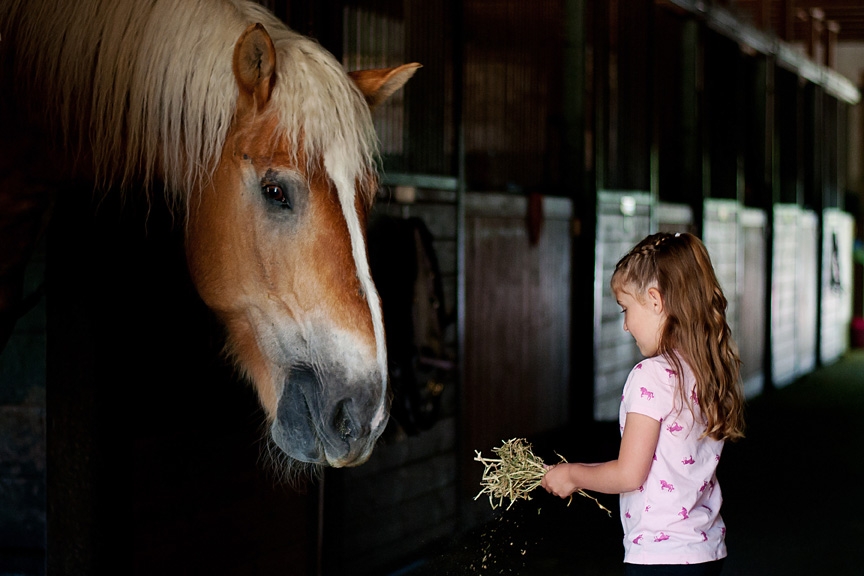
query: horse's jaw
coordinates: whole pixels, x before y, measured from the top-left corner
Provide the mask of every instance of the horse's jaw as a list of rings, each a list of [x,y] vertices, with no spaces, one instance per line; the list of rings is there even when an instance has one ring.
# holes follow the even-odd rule
[[[378,438],[384,430],[388,419],[387,412],[378,395],[370,391],[380,388],[380,384],[373,381],[358,383],[334,382],[332,374],[328,383],[321,383],[314,371],[304,368],[293,368],[285,380],[275,416],[270,426],[271,437],[278,447],[291,458],[304,463],[324,465],[332,467],[348,467],[360,465],[368,460]],[[369,378],[373,380],[377,376],[370,373]]]

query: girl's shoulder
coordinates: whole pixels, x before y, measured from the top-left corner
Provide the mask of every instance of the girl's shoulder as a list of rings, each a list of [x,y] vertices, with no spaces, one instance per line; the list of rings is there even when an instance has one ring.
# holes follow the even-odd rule
[[[669,394],[675,385],[674,371],[667,360],[658,356],[644,359],[632,368],[625,385],[625,394],[629,391],[638,390],[644,395],[649,393],[652,398],[658,393]]]
[[[683,380],[678,378],[678,369],[666,357],[659,355],[644,359],[633,367],[625,385],[625,395],[634,394],[651,398],[662,396],[670,399],[674,397],[679,386],[683,384],[689,386],[692,376],[689,368],[682,359],[681,367],[685,372]]]
[[[632,368],[630,375],[634,378],[658,378],[662,381],[666,381],[672,376],[676,375],[676,370],[665,356],[659,355],[643,359]]]
[[[646,358],[634,366],[629,375],[625,384],[621,399],[619,417],[623,422],[627,413],[633,412],[643,414],[660,421],[673,409],[675,402],[675,379],[667,372],[668,363],[658,358]]]
[[[679,368],[673,364],[667,356],[661,354],[653,357],[643,359],[635,365],[631,371],[631,374],[641,373],[656,377],[659,375],[663,380],[673,377],[679,376],[678,372]],[[683,372],[682,376],[685,381],[693,377],[692,370],[686,361],[681,356],[676,354],[677,359]]]

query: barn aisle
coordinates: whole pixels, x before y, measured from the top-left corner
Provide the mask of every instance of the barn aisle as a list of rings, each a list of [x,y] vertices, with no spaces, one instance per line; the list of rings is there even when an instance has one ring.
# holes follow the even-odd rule
[[[721,469],[730,555],[724,576],[776,575],[861,575],[860,542],[864,541],[864,525],[858,500],[853,495],[864,480],[864,350],[849,351],[841,360],[803,377],[786,387],[755,399],[750,403],[747,439],[727,449]]]
[[[783,388],[760,395],[749,402],[747,439],[727,446],[718,474],[724,493],[724,515],[728,528],[728,555],[723,576],[829,576],[860,575],[859,542],[864,541],[864,524],[852,493],[864,483],[864,350],[852,350],[838,361],[805,376]],[[575,498],[569,506],[541,491],[530,501],[517,501],[508,511],[498,507],[486,524],[432,550],[425,557],[393,574],[416,576],[486,574],[611,576],[624,574],[621,563],[620,526],[617,516],[609,518],[588,499]],[[553,448],[567,455],[583,450],[582,457],[614,455],[617,427],[604,424],[571,434],[583,440],[570,447],[560,447],[561,437],[533,442],[538,454]],[[617,515],[616,498],[601,496],[601,501]],[[585,453],[584,439],[589,433],[594,441],[593,455]],[[471,505],[489,505],[481,500]]]

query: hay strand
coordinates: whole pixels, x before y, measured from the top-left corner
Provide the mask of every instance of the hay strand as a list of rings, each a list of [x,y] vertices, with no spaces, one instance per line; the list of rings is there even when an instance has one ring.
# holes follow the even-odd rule
[[[490,504],[493,509],[503,505],[505,498],[509,499],[508,510],[517,499],[531,500],[530,493],[540,486],[546,470],[543,460],[534,454],[531,445],[523,438],[516,438],[503,442],[502,446],[492,449],[498,458],[484,458],[479,451],[475,451],[475,460],[485,465],[481,482],[482,489],[473,499],[477,500],[482,494],[488,494]],[[594,497],[579,489],[576,493],[593,501],[611,517],[611,511],[605,507]],[[559,453],[560,463],[567,462]],[[568,506],[572,500],[571,494]]]

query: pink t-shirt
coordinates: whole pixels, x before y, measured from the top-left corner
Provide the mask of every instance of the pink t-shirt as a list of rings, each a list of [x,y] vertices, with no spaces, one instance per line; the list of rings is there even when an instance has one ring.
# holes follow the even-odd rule
[[[659,421],[661,426],[653,463],[644,484],[637,490],[620,494],[621,519],[624,530],[625,563],[638,564],[695,564],[719,559],[726,556],[725,525],[719,513],[723,497],[715,474],[724,442],[700,437],[705,429],[698,406],[695,401],[696,423],[689,408],[681,405],[674,369],[664,357],[658,356],[643,360],[632,369],[625,384],[619,415],[622,434],[628,413],[633,412],[645,415]],[[692,401],[695,395],[695,380],[689,367],[684,363],[684,385]]]

